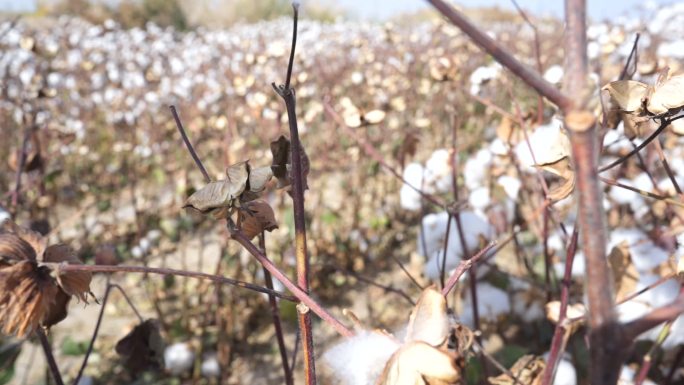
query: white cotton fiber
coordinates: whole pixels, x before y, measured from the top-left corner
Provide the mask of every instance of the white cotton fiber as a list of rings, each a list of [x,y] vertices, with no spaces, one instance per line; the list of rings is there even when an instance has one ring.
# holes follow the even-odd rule
[[[177,375],[185,372],[193,366],[194,362],[195,354],[187,343],[176,343],[166,347],[164,354],[164,360],[166,369],[172,374]]]
[[[575,369],[572,363],[566,358],[568,356],[566,352],[565,357],[563,357],[559,360],[556,368],[556,372],[554,380],[553,385],[577,385],[577,374]],[[548,363],[549,356],[549,352],[547,352],[542,356]]]
[[[432,153],[431,157],[427,161],[425,165],[425,181],[426,191],[430,193],[444,193],[452,190],[452,168],[450,162],[450,155],[448,149],[438,149]]]
[[[615,246],[624,241],[629,245],[629,249],[632,261],[639,272],[646,272],[654,268],[668,260],[668,252],[654,244],[643,231],[635,228],[618,228],[610,233],[608,252]]]
[[[426,215],[422,222],[423,237],[419,235],[417,240],[418,248],[418,253],[429,258],[425,266],[425,273],[428,278],[437,279],[440,275],[445,240],[447,232],[448,216],[446,212]],[[489,240],[493,235],[493,227],[474,212],[462,211],[460,215],[464,239],[468,250],[471,254],[479,251],[480,241],[480,235]],[[464,251],[458,231],[456,220],[452,217],[450,228],[445,267],[446,271],[450,271],[458,265],[463,257]],[[423,238],[426,244],[423,245]]]
[[[477,305],[479,316],[481,320],[489,320],[494,321],[501,315],[508,314],[511,310],[511,304],[508,295],[505,291],[485,282],[477,283]],[[474,320],[472,298],[470,291],[466,289],[462,308],[462,312],[459,316],[461,322],[470,327],[474,327]]]
[[[393,339],[378,332],[363,331],[352,337],[346,339],[326,352],[323,356],[323,363],[329,368],[336,379],[340,381],[340,385],[374,385],[388,360],[399,347],[399,343]]]
[[[466,186],[468,189],[472,190],[477,188],[483,186],[486,177],[492,161],[492,153],[486,149],[481,149],[465,162],[463,174]]]
[[[567,156],[570,156],[570,146],[569,139],[563,131],[561,121],[553,120],[548,124],[537,127],[533,133],[529,137],[529,148],[527,141],[524,140],[515,146],[514,152],[522,165],[531,169],[535,164],[542,164],[555,162]],[[530,153],[530,146],[532,151]],[[534,157],[532,156],[533,151]]]
[[[421,189],[423,182],[424,174],[424,170],[421,164],[417,163],[411,163],[404,169],[403,178],[406,183],[403,184],[400,193],[400,202],[403,209],[415,211],[420,210],[421,204],[421,195],[414,188]]]

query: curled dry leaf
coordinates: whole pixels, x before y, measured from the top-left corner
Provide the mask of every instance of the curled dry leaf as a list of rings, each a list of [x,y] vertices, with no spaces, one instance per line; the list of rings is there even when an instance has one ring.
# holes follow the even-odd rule
[[[215,209],[232,206],[234,200],[238,198],[244,191],[248,183],[249,171],[249,166],[248,161],[244,161],[235,164],[226,169],[227,179],[218,181],[212,181],[189,197],[183,207],[191,207],[204,213],[210,212]]]
[[[623,298],[636,290],[639,279],[639,274],[631,259],[628,242],[624,241],[613,247],[613,248],[608,256],[608,260],[610,265],[613,277],[617,298]]]
[[[377,383],[379,385],[439,385],[456,384],[460,378],[460,373],[455,364],[455,357],[445,351],[435,348],[424,342],[416,341],[407,344],[402,347],[391,357]]]
[[[515,378],[515,379],[505,373],[498,376],[489,378],[490,384],[495,385],[513,385],[518,383],[528,385],[541,385],[543,373],[546,365],[545,361],[540,357],[532,355],[524,355],[517,360],[515,364],[511,367],[510,372]]]
[[[81,271],[73,271],[61,272],[59,267],[55,270],[57,282],[65,293],[71,296],[75,296],[86,303],[88,303],[88,294],[94,296],[90,291],[90,284],[92,277],[91,272]],[[69,246],[62,244],[48,246],[44,253],[44,261],[47,262],[73,264],[82,264],[74,252]]]
[[[244,235],[250,239],[252,239],[263,231],[271,231],[278,228],[274,212],[268,203],[262,200],[255,200],[245,204],[239,211],[239,224]]]
[[[45,238],[38,234],[9,222],[0,226],[0,310],[0,324],[5,334],[16,334],[21,337],[32,333],[38,326],[49,327],[63,320],[67,315],[67,306],[72,294],[87,302],[87,296],[90,292],[90,273],[74,272],[60,274],[59,269],[54,271],[40,262],[80,263],[71,249],[62,245],[45,246],[46,242]],[[53,274],[57,274],[57,279],[53,278]]]
[[[646,84],[637,81],[629,80],[617,80],[610,83],[603,87],[603,90],[607,91],[611,97],[611,99],[620,110],[627,112],[640,112],[642,108],[644,99],[646,98],[649,88]]]
[[[162,363],[164,348],[164,344],[160,334],[159,322],[154,319],[149,319],[139,324],[116,344],[115,350],[121,357],[123,361],[123,365],[131,372],[135,374],[148,370],[157,370],[162,367]]]
[[[423,341],[434,347],[442,346],[446,342],[449,331],[449,320],[446,312],[447,308],[445,297],[437,290],[433,287],[429,287],[423,291],[410,317],[406,338],[406,342],[417,341]]]
[[[273,158],[271,169],[278,182],[277,184],[277,188],[283,188],[291,185],[292,183],[291,166],[292,154],[290,141],[282,134],[277,140],[273,141],[270,145]],[[310,167],[309,159],[303,148],[300,145],[300,155],[303,177],[303,184],[304,190],[308,189],[307,178],[309,173]]]
[[[569,196],[573,192],[575,185],[575,172],[570,161],[570,157],[564,157],[554,163],[550,163],[539,165],[537,167],[561,178],[562,183],[549,190],[547,198],[554,202],[564,199]]]

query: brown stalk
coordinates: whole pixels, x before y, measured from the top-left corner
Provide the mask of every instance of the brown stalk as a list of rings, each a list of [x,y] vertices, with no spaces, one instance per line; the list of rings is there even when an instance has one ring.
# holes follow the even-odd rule
[[[53,354],[51,345],[49,340],[43,329],[39,327],[35,332],[39,339],[44,352],[49,369],[53,379],[56,385],[64,385],[59,369]]]
[[[565,338],[566,328],[565,324],[571,283],[572,267],[577,248],[577,242],[579,233],[577,227],[575,227],[569,244],[567,248],[564,275],[561,288],[559,318],[552,339],[550,351],[546,366],[542,378],[541,385],[549,385],[553,383],[557,366],[563,353],[567,339]]]
[[[280,315],[280,311],[276,297],[269,294],[268,298],[270,307],[278,346],[284,373],[286,385],[294,385],[294,379],[288,363],[287,349],[285,344]],[[268,289],[273,290],[274,288],[271,275],[266,268],[262,267],[264,275],[265,282]],[[264,254],[266,256],[265,237],[265,232],[262,232],[259,238],[259,246]]]
[[[297,281],[298,287],[308,294],[309,290],[309,260],[306,237],[306,225],[304,203],[304,177],[301,159],[302,147],[299,136],[296,113],[296,100],[294,91],[290,86],[293,65],[296,46],[298,17],[298,4],[293,3],[293,29],[292,42],[285,84],[278,87],[273,83],[273,88],[284,101],[287,109],[291,146],[292,171],[293,181],[291,194],[293,201],[295,236],[295,246]],[[302,348],[304,356],[305,382],[308,385],[316,384],[315,362],[310,312],[306,308],[298,307],[298,321],[302,339]]]
[[[204,178],[207,183],[211,181],[211,179],[209,175],[197,154],[187,135],[174,105],[169,106],[175,121],[177,127],[188,150],[191,155],[197,166],[203,174]]]
[[[53,267],[57,269],[61,272],[76,271],[87,271],[93,273],[115,273],[119,272],[138,273],[145,273],[180,276],[208,280],[217,283],[231,285],[274,296],[292,302],[299,302],[298,298],[283,293],[265,288],[258,285],[216,275],[198,272],[194,272],[165,268],[159,268],[140,266],[132,266],[118,265],[114,266],[108,265],[82,265],[58,263],[41,263],[44,265]]]

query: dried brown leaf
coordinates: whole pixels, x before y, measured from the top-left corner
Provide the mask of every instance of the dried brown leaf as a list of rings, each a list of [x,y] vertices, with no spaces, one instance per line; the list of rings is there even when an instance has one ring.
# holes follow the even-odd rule
[[[453,356],[447,352],[433,347],[424,342],[414,341],[403,346],[395,352],[387,363],[382,374],[377,381],[377,385],[443,385],[456,384],[461,377]]]
[[[540,385],[542,382],[542,378],[546,363],[541,357],[537,357],[533,355],[524,355],[517,360],[510,370],[511,374],[517,378],[518,382],[512,377],[505,373],[495,377],[490,377],[489,381],[491,385],[513,385],[519,383],[527,385]]]
[[[130,371],[135,374],[139,373],[146,370],[157,370],[161,368],[164,348],[164,344],[160,334],[159,322],[154,319],[148,319],[138,325],[124,337],[116,343],[115,351],[122,357],[124,366]]]
[[[271,151],[273,155],[273,159],[271,168],[275,177],[276,177],[278,181],[277,188],[289,187],[292,183],[291,167],[292,163],[291,146],[289,139],[282,135],[275,141],[271,142]],[[300,155],[303,178],[303,186],[304,190],[308,189],[308,185],[307,180],[310,169],[310,164],[309,159],[304,149],[300,145]]]
[[[617,80],[610,83],[603,87],[610,95],[613,102],[618,106],[620,110],[627,112],[639,112],[643,106],[643,101],[647,95],[650,86],[640,82],[631,80]]]
[[[629,248],[629,246],[626,241],[624,241],[614,247],[613,248],[608,256],[608,260],[611,267],[617,298],[622,298],[635,291],[639,280],[639,274],[631,259]]]
[[[443,295],[433,287],[429,287],[424,290],[414,308],[409,321],[406,339],[406,342],[417,341],[423,341],[434,347],[442,346],[446,342],[449,331],[449,320],[446,312],[447,308],[446,301]]]
[[[230,166],[226,171],[227,179],[219,181],[212,181],[189,197],[183,207],[191,207],[205,213],[217,208],[232,206],[233,200],[239,197],[244,191],[247,184],[249,173],[249,166],[247,160]]]
[[[87,303],[88,296],[91,292],[89,287],[92,277],[92,273],[84,271],[71,271],[63,272],[57,267],[55,271],[58,284],[66,294],[75,296]],[[76,264],[81,264],[81,262],[73,251],[69,246],[62,244],[50,245],[45,251],[44,256],[44,262]]]
[[[273,210],[268,203],[262,200],[254,200],[244,205],[240,211],[239,224],[244,235],[250,239],[252,239],[263,231],[272,231],[278,227],[275,219],[275,215]]]
[[[571,195],[574,190],[575,184],[575,173],[569,158],[568,157],[564,157],[558,161],[536,166],[539,168],[561,178],[563,182],[550,190],[547,196],[547,198],[554,202],[564,199],[570,195]]]

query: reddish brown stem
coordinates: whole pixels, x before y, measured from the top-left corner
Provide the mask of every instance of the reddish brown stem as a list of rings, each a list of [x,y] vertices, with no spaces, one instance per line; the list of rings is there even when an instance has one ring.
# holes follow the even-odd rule
[[[493,241],[484,248],[470,258],[468,259],[463,259],[452,273],[442,290],[442,295],[447,296],[463,274],[476,264],[476,262],[480,259],[499,243],[499,241]]]
[[[39,339],[45,355],[48,366],[56,385],[64,385],[59,369],[53,354],[51,345],[49,340],[43,329],[39,327],[35,332]]]
[[[174,105],[169,106],[175,121],[177,127],[188,150],[197,166],[200,170],[203,175],[205,180],[207,183],[211,181],[211,179],[202,162],[198,156],[194,148],[187,135]]]
[[[289,290],[310,310],[316,314],[327,323],[331,325],[341,336],[350,337],[355,334],[317,303],[311,297],[288,278],[253,244],[241,232],[233,231],[230,236],[243,246],[251,254],[277,279]]]
[[[268,297],[273,322],[278,346],[281,357],[281,361],[284,373],[286,385],[294,385],[294,379],[288,363],[287,349],[285,344],[282,327],[282,324],[280,316],[280,311],[276,297],[270,294]],[[271,275],[266,268],[262,267],[264,275],[265,282],[268,289],[272,290],[274,289]],[[266,256],[265,239],[265,234],[263,231],[259,238],[260,248]]]
[[[141,266],[131,266],[119,265],[115,266],[105,265],[82,265],[72,264],[44,263],[44,265],[49,265],[59,269],[60,272],[77,271],[87,271],[93,273],[106,273],[129,272],[182,276],[193,278],[210,280],[212,282],[231,285],[275,296],[279,298],[293,302],[298,302],[298,298],[291,296],[253,284],[221,276],[198,272],[194,272],[165,268],[157,268]]]
[[[286,105],[290,135],[291,146],[292,172],[293,179],[292,184],[292,193],[294,217],[297,284],[305,293],[309,293],[309,260],[306,237],[306,224],[304,204],[304,177],[302,165],[302,147],[299,137],[296,112],[296,101],[294,90],[290,88],[290,83],[295,53],[298,17],[298,6],[293,3],[294,16],[293,37],[285,84],[280,87],[273,86],[276,91],[283,99]],[[310,312],[298,309],[298,322],[302,337],[302,348],[304,357],[305,381],[306,385],[312,385],[316,383],[315,362]]]
[[[577,225],[575,227],[570,242],[567,249],[564,273],[561,290],[559,317],[552,339],[550,351],[546,366],[542,378],[542,385],[549,385],[553,383],[557,366],[565,348],[564,343],[565,339],[564,336],[566,332],[565,323],[567,312],[572,275],[572,267],[576,253],[578,236],[579,234]]]

